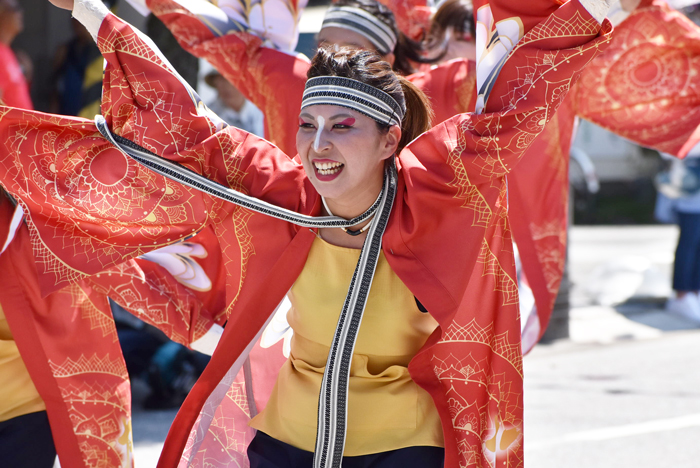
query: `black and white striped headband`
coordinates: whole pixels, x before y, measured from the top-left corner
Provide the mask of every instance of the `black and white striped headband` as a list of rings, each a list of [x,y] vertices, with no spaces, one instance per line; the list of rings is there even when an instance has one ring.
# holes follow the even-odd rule
[[[326,27],[335,27],[353,31],[368,39],[375,47],[380,54],[384,55],[392,53],[397,43],[397,37],[394,31],[389,26],[373,15],[362,9],[348,6],[332,6],[327,11],[322,24],[322,29]]]
[[[405,106],[400,104],[389,94],[370,85],[350,78],[334,76],[320,76],[309,79],[306,83],[301,105],[302,109],[314,105],[334,105],[351,109],[361,113],[373,119],[382,124],[401,126],[401,122],[405,114]]]

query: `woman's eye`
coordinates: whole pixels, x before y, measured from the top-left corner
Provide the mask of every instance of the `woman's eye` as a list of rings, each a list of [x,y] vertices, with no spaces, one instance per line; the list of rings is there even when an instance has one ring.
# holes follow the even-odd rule
[[[352,125],[357,121],[353,118],[347,118],[333,125],[333,128],[338,129],[347,129],[352,128]]]
[[[310,123],[300,122],[299,125],[300,128],[309,129],[315,129],[315,127],[314,125]]]

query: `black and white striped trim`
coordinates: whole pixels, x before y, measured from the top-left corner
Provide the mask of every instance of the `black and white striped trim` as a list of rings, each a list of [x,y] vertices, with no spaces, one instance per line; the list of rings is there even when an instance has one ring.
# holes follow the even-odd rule
[[[340,468],[344,450],[347,426],[347,403],[351,362],[360,326],[381,250],[382,237],[389,220],[396,194],[397,180],[396,168],[392,158],[385,170],[383,187],[378,198],[370,209],[361,215],[351,220],[335,217],[312,217],[299,214],[253,198],[212,181],[178,164],[158,156],[127,139],[112,134],[102,116],[97,116],[95,120],[98,129],[102,135],[123,153],[156,172],[180,183],[260,213],[306,227],[351,227],[376,214],[372,220],[340,315],[329,354],[319,397],[317,440],[314,458],[314,468]]]
[[[373,15],[363,9],[347,6],[333,6],[328,9],[324,18],[322,25],[322,29],[328,27],[335,27],[353,31],[367,38],[376,48],[380,54],[385,55],[393,52],[397,42],[397,36],[392,28]]]
[[[123,153],[157,173],[169,178],[189,187],[194,188],[213,196],[230,202],[259,213],[281,219],[303,227],[318,228],[322,227],[341,228],[349,228],[365,221],[372,217],[380,205],[381,194],[372,206],[364,213],[350,220],[333,216],[317,217],[302,215],[290,210],[284,209],[239,192],[209,179],[177,163],[158,156],[129,140],[117,135],[112,134],[102,116],[96,116],[95,120],[97,127],[101,134]]]
[[[382,192],[379,213],[372,221],[367,237],[363,245],[358,263],[352,278],[343,308],[341,312],[325,369],[319,400],[317,435],[313,468],[340,468],[344,450],[347,426],[347,401],[349,390],[350,367],[359,330],[381,250],[381,240],[389,219],[396,194],[397,180],[396,168],[392,159],[385,172],[385,184],[386,190]]]
[[[353,109],[385,125],[400,125],[406,110],[393,97],[381,90],[365,83],[350,78],[333,76],[320,76],[309,79],[306,84],[302,99],[302,109],[314,105],[334,105]]]

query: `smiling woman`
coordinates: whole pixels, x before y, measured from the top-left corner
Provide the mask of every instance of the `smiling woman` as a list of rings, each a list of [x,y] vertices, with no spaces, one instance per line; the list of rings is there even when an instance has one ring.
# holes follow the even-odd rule
[[[411,83],[394,73],[388,63],[372,51],[346,48],[338,49],[320,48],[314,58],[308,73],[308,80],[303,97],[299,131],[297,135],[297,149],[306,174],[322,198],[326,214],[352,219],[366,210],[376,201],[382,187],[385,162],[401,151],[407,144],[429,129],[432,114],[427,97]],[[351,239],[334,229],[321,229],[321,236],[333,244],[361,248],[368,220],[350,229],[345,229],[346,233],[356,234]]]
[[[483,114],[460,114],[429,130],[430,111],[422,94],[396,75],[374,52],[324,49],[315,56],[302,98],[297,144],[301,165],[267,142],[225,124],[210,112],[142,35],[89,0],[79,2],[73,14],[88,25],[106,59],[102,116],[95,123],[0,107],[1,182],[26,205],[35,234],[45,256],[73,273],[90,273],[210,226],[216,231],[226,263],[227,327],[208,367],[191,392],[170,431],[159,466],[352,467],[500,466],[523,467],[522,372],[514,263],[507,218],[506,177],[584,67],[607,41],[610,32],[578,2],[533,1],[522,38],[486,78]],[[92,187],[81,175],[89,154],[129,155],[127,176],[134,196],[119,199],[120,212],[100,210],[101,202],[85,195]],[[293,332],[287,357],[270,336],[289,336],[279,325],[286,318]],[[492,27],[513,16],[508,6],[494,3]],[[71,141],[57,152],[46,151],[37,143],[65,136]],[[165,197],[165,175],[184,185]],[[46,267],[45,286],[66,280]],[[276,311],[286,295],[292,308]],[[74,256],[78,247],[90,256]]]

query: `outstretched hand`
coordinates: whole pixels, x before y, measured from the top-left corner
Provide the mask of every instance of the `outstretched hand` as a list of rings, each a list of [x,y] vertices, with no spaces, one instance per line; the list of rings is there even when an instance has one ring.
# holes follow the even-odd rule
[[[74,0],[49,0],[51,3],[57,7],[68,10],[73,10]]]

